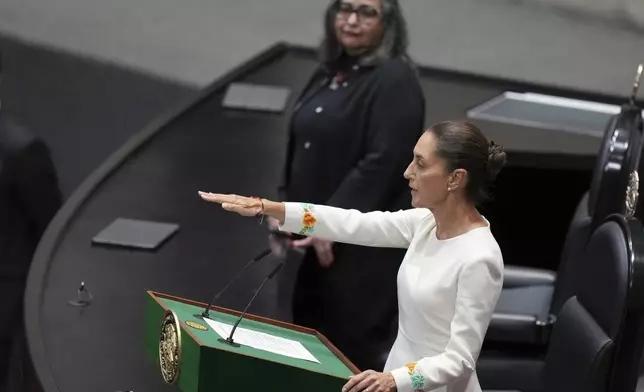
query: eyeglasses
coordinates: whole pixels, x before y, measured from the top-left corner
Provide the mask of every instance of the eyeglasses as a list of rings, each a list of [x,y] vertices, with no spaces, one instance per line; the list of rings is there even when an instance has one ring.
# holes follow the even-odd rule
[[[380,14],[378,10],[372,6],[363,4],[355,8],[352,4],[340,1],[337,6],[337,17],[346,20],[354,13],[356,14],[359,21],[370,21],[378,18]]]

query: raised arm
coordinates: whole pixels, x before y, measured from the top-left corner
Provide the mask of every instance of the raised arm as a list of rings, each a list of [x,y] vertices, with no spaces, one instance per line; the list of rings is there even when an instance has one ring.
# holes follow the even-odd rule
[[[474,372],[482,344],[485,335],[502,286],[503,275],[502,264],[493,257],[482,259],[477,259],[465,265],[459,276],[457,298],[455,311],[451,324],[451,337],[444,351],[437,355],[420,359],[401,368],[395,369],[391,372],[395,380],[397,391],[402,392],[430,391],[442,386],[458,383],[468,383],[470,375]]]
[[[417,228],[421,224],[433,224],[433,217],[429,210],[423,209],[412,209],[393,212],[384,212],[378,211],[363,213],[359,211],[306,203],[283,203],[285,212],[284,219],[280,226],[281,230],[308,236],[313,236],[336,242],[341,242],[365,246],[407,248],[410,243]]]
[[[268,216],[278,219],[281,230],[309,236],[314,236],[334,241],[369,246],[407,248],[420,224],[434,225],[433,216],[429,210],[423,209],[413,209],[395,212],[376,212],[362,213],[356,210],[347,210],[334,207],[304,203],[287,203],[275,202],[264,199],[246,197],[235,195],[216,194],[200,192],[200,196],[206,201],[220,203],[225,210],[236,212],[244,216],[255,216],[261,219]]]

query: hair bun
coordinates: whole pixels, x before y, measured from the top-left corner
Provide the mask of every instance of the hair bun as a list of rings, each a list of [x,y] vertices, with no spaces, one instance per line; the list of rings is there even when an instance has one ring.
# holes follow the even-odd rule
[[[505,164],[507,159],[504,151],[502,146],[494,143],[495,142],[491,141],[488,146],[487,178],[489,181],[493,181],[496,177]]]

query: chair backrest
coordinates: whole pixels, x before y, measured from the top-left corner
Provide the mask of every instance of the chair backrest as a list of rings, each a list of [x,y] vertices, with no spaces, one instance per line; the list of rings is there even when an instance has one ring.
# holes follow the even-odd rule
[[[592,218],[593,229],[603,222],[607,216],[613,214],[632,215],[634,211],[627,211],[628,187],[633,178],[633,173],[637,173],[639,166],[642,147],[642,111],[635,106],[625,105],[618,114],[613,117],[609,123],[603,137],[593,172],[589,192],[588,213]]]
[[[557,315],[566,300],[576,293],[577,270],[584,267],[576,265],[579,260],[583,263],[583,259],[578,256],[582,253],[591,232],[611,214],[618,214],[630,216],[634,213],[637,201],[637,184],[632,183],[637,179],[637,171],[639,166],[643,139],[641,110],[633,106],[624,106],[619,114],[615,115],[608,124],[601,143],[592,177],[590,189],[580,200],[568,230],[561,257],[555,289],[551,305],[551,314]]]
[[[592,218],[589,214],[588,210],[589,192],[586,192],[583,196],[578,204],[568,229],[563,247],[551,305],[550,313],[554,315],[558,314],[566,301],[575,294],[576,280],[577,276],[574,272],[575,262],[584,251],[586,245],[591,231],[591,222]]]
[[[623,317],[628,301],[631,261],[629,251],[629,238],[618,218],[612,216],[592,233],[586,245],[582,260],[584,267],[578,271],[577,294],[566,301],[558,315],[549,343],[544,374],[545,392],[605,392],[609,382],[617,348],[617,344],[623,325]]]
[[[644,227],[639,219],[618,220],[627,236],[628,254],[631,264],[629,279],[629,289],[626,308],[624,314],[622,331],[619,337],[614,366],[609,385],[609,392],[632,392],[636,391],[639,378],[641,374],[641,363],[644,352]]]

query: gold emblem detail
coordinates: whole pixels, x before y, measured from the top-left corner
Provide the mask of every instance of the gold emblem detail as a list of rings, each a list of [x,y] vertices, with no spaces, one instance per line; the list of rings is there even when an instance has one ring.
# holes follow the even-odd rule
[[[201,324],[191,321],[186,321],[185,323],[189,326],[199,330],[206,331],[207,329],[207,327]]]
[[[636,210],[639,193],[639,178],[637,170],[634,170],[629,176],[627,188],[626,193],[625,208],[625,217],[629,219],[632,218]]]
[[[159,338],[159,356],[161,373],[163,378],[166,383],[171,384],[175,383],[179,376],[179,369],[181,358],[181,331],[178,318],[173,310],[167,310],[162,321]]]

